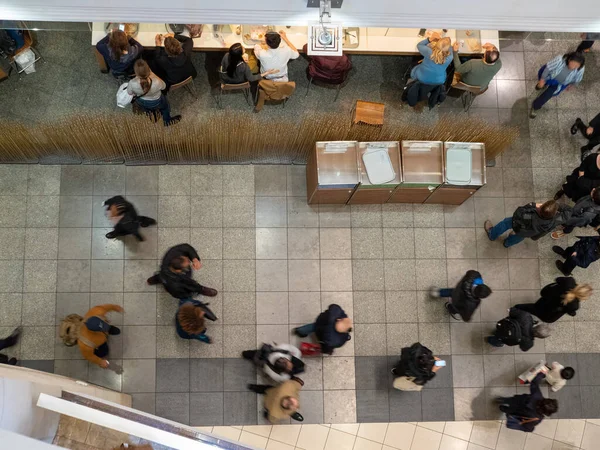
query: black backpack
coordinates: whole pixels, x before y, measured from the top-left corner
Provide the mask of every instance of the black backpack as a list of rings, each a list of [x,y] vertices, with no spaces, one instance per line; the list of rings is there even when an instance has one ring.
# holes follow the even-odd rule
[[[537,213],[536,209],[535,204],[529,204],[519,207],[514,213],[512,219],[512,230],[516,233],[522,230],[531,230],[533,221]]]
[[[497,322],[496,327],[496,331],[495,336],[501,339],[503,343],[510,346],[514,345],[518,345],[521,341],[522,337],[522,331],[519,323],[514,319],[507,317]]]
[[[410,347],[404,347],[401,351],[401,357],[395,369],[396,376],[407,376],[415,378],[414,382],[419,385],[423,385],[434,376],[432,370],[435,363],[435,359],[431,350],[419,343],[415,343]]]

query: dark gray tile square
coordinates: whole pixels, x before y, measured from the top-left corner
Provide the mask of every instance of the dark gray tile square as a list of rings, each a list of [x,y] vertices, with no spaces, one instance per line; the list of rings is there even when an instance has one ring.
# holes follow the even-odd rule
[[[76,380],[87,381],[88,379],[89,368],[87,360],[70,360],[58,359],[54,361],[54,373],[57,375],[62,375]]]
[[[422,421],[453,421],[455,417],[454,414],[454,397],[452,388],[446,388],[442,389],[430,389],[422,391]]]
[[[223,425],[224,409],[224,392],[207,392],[205,393],[194,393],[190,394],[190,426],[218,426]]]
[[[270,197],[266,198],[260,197],[255,198],[255,218],[257,227],[285,227],[287,224],[287,201],[286,197]]]
[[[122,388],[122,375],[110,370],[106,370],[95,364],[88,363],[88,381],[102,387],[120,392]],[[112,363],[122,365],[122,360],[111,360]]]
[[[402,391],[394,389],[389,389],[389,403],[390,413],[389,422],[417,422],[422,421],[422,392],[414,392]]]
[[[123,291],[123,260],[93,260],[91,268],[91,292],[119,292]]]
[[[190,359],[190,392],[207,392],[224,391],[224,382],[223,378],[224,374],[224,359],[208,359]],[[248,361],[247,365],[251,365]]]
[[[116,195],[121,195],[125,192],[126,166],[122,165],[98,165],[94,167],[94,171],[93,194],[110,197]]]
[[[581,385],[597,385],[599,384],[595,376],[588,374],[582,374],[585,370],[585,361],[582,363],[579,357],[583,355],[584,359],[589,355],[595,364],[594,354],[580,354],[558,353],[547,353],[545,359],[548,365],[552,364],[553,362],[557,362],[566,367],[571,367],[575,369],[575,373],[572,379],[567,381],[568,385],[572,386]],[[585,377],[586,383],[582,383]],[[590,381],[588,377],[592,377]],[[598,374],[596,370],[595,374]]]
[[[156,360],[152,359],[127,359],[123,361],[123,392],[130,393],[154,393],[156,390]]]
[[[158,359],[156,362],[156,392],[189,392],[190,382],[190,365],[188,359]]]
[[[156,393],[156,403],[155,414],[158,416],[187,425],[189,424],[190,398],[190,393]],[[235,410],[235,405],[231,407]]]
[[[92,196],[61,196],[59,210],[59,227],[92,227]]]
[[[59,214],[60,196],[27,196],[27,203],[26,222],[28,227],[57,227],[59,223]]]
[[[596,386],[600,385],[600,379],[597,377],[600,372],[600,359],[598,354],[590,353],[580,353],[576,355],[577,359],[577,365],[572,365],[576,372],[575,377],[567,382],[570,385],[580,384],[583,386]],[[554,360],[567,367],[569,364],[559,359]],[[572,362],[574,361],[562,358],[566,361]],[[578,379],[580,383],[574,382],[571,382]],[[553,361],[548,360],[549,363]]]
[[[442,360],[446,361],[446,366],[441,368],[436,372],[436,376],[425,385],[423,389],[428,389],[453,388],[453,379],[452,356],[450,355],[434,355]]]
[[[255,393],[249,392],[224,392],[224,425],[248,425],[257,423],[257,398]]]
[[[593,419],[600,418],[600,386],[581,386],[582,410],[582,417],[589,419]]]
[[[61,171],[60,194],[64,196],[67,195],[92,195],[93,191],[93,178],[94,166],[85,166],[81,165],[77,166],[62,166]]]
[[[247,391],[247,384],[251,383],[255,383],[256,377],[256,368],[251,362],[240,358],[239,359],[227,358],[224,361],[224,391],[239,391],[237,392]]]
[[[357,422],[362,423],[376,422],[377,423],[384,423],[389,422],[390,418],[389,409],[389,391],[387,390],[362,390],[356,391],[356,406]]]
[[[555,418],[559,419],[563,418],[574,419],[578,419],[586,417],[582,415],[582,400],[580,386],[569,386],[567,385],[557,392],[549,391],[549,397],[552,398],[557,399],[559,404],[559,409]]]
[[[367,356],[365,357],[355,357],[355,366],[356,388],[358,390],[377,390],[388,389],[390,384],[389,383],[388,357],[384,356]]]
[[[155,414],[156,397],[156,393],[137,393],[135,394],[131,394],[132,398],[132,407],[137,410],[151,414]]]
[[[24,367],[50,373],[54,373],[54,366],[55,360],[20,360],[18,364],[22,367]]]

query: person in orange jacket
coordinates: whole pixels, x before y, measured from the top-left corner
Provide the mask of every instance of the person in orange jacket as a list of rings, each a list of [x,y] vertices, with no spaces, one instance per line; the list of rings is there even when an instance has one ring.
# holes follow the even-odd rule
[[[108,340],[108,335],[116,335],[120,334],[120,329],[111,325],[105,315],[110,311],[123,312],[124,310],[121,306],[114,304],[105,304],[92,307],[85,315],[81,325],[77,342],[82,355],[87,360],[104,368],[109,368],[109,361],[106,359],[109,353]]]

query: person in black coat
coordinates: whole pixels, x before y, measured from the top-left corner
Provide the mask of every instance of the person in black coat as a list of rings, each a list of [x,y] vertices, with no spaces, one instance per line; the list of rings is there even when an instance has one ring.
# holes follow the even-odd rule
[[[164,35],[158,34],[155,38],[156,48],[154,58],[151,62],[152,69],[161,79],[165,81],[168,90],[170,86],[181,82],[190,77],[196,78],[197,72],[191,60],[193,48],[193,40],[188,37],[180,35]]]
[[[217,290],[210,288],[201,285],[192,278],[192,270],[199,270],[202,266],[199,255],[191,245],[187,244],[180,244],[169,249],[163,258],[159,272],[147,280],[149,285],[162,284],[167,292],[174,297],[180,299],[180,303],[193,300],[193,296],[199,294],[212,297],[217,295]]]
[[[134,235],[139,242],[144,241],[143,237],[139,232],[139,227],[147,227],[158,223],[154,219],[144,216],[138,215],[135,207],[122,196],[115,196],[103,202],[103,204],[106,208],[108,217],[115,225],[113,231],[106,234],[106,238],[111,239],[121,236]]]
[[[555,399],[548,399],[544,398],[539,386],[544,377],[544,373],[539,373],[530,384],[530,394],[522,394],[511,397],[500,397],[496,398],[496,402],[499,406],[500,411],[504,412],[507,417],[507,427],[520,430],[526,432],[533,432],[536,426],[546,417],[550,416],[558,411],[558,401]]]
[[[597,114],[591,121],[589,125],[585,125],[581,118],[577,118],[575,122],[572,126],[570,131],[573,136],[579,131],[588,140],[588,144],[580,148],[583,156],[587,151],[592,151],[594,147],[600,143],[600,114]]]
[[[571,174],[566,177],[566,181],[562,186],[560,190],[555,194],[554,199],[557,200],[564,195],[576,202],[581,198],[590,194],[592,190],[600,185],[600,154],[596,153],[592,153],[583,159],[579,167],[575,168]]]
[[[569,276],[575,267],[587,268],[592,263],[600,258],[600,236],[577,236],[578,240],[571,246],[565,249],[559,246],[553,246],[552,250],[563,258],[565,259],[564,263],[559,260],[555,261],[556,266],[565,276]]]
[[[575,227],[582,227],[591,226],[597,229],[600,225],[600,189],[595,188],[591,190],[591,194],[580,198],[572,208],[572,211],[570,216],[565,223],[562,230],[557,230],[551,233],[551,237],[554,239],[558,239],[564,235],[572,232]]]
[[[545,325],[537,325],[530,313],[512,306],[509,311],[509,316],[501,320],[496,324],[496,328],[493,335],[486,338],[487,342],[494,347],[513,346],[519,345],[521,351],[528,351],[533,347],[535,338],[545,338],[549,336],[550,332],[549,326]]]
[[[347,341],[351,339],[350,333],[352,330],[352,321],[338,304],[331,304],[326,311],[322,312],[317,318],[315,322],[293,329],[294,333],[300,337],[306,337],[314,332],[321,347],[321,352],[331,355],[335,349],[343,346]]]
[[[15,346],[18,342],[22,331],[22,327],[17,327],[11,334],[8,338],[0,339],[0,351],[10,347]],[[16,365],[18,361],[15,357],[9,358],[7,355],[0,353],[0,364]]]
[[[548,285],[543,288],[540,293],[541,297],[534,303],[516,305],[515,308],[533,314],[545,323],[553,323],[560,319],[564,314],[575,315],[580,306],[580,302],[588,299],[592,292],[592,288],[588,284],[578,285],[573,277],[557,277],[555,282]]]
[[[454,289],[446,288],[442,289],[435,287],[430,288],[430,296],[434,298],[450,298],[450,301],[445,304],[446,308],[453,318],[457,320],[456,314],[459,314],[463,321],[468,322],[471,320],[473,314],[478,307],[482,299],[487,298],[493,291],[484,283],[480,273],[474,270],[469,270],[458,283]]]

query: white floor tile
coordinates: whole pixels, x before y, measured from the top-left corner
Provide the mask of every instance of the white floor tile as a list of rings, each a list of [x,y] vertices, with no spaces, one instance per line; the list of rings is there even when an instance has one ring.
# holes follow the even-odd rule
[[[277,441],[271,440],[269,439],[268,443],[267,444],[266,450],[294,450],[295,448],[294,446],[290,446]]]
[[[421,427],[417,427],[413,440],[411,447],[411,450],[438,450],[440,445],[442,434],[437,432],[426,429]]]
[[[553,440],[533,433],[528,433],[526,439],[525,443],[524,450],[551,450],[554,442]]]
[[[556,431],[558,424],[558,419],[544,419],[540,424],[536,426],[533,432],[535,434],[543,436],[547,438],[554,439],[555,437]]]
[[[323,450],[327,441],[327,437],[330,431],[329,427],[318,425],[302,425],[298,440],[296,447],[306,450]]]
[[[469,441],[477,445],[491,449],[495,449],[498,439],[498,435],[500,430],[501,422],[497,421],[475,421],[473,424],[473,429]]]
[[[588,422],[585,427],[583,438],[581,444],[581,448],[584,450],[595,450],[600,448],[600,426],[593,424]]]
[[[527,434],[521,431],[517,431],[506,428],[504,425],[500,430],[498,442],[496,446],[496,450],[523,450]]]
[[[268,438],[270,434],[273,427],[270,425],[251,425],[247,426],[243,426],[243,430],[261,436]]]
[[[217,426],[213,428],[213,434],[231,440],[238,441],[242,430],[233,427],[225,426]]]
[[[561,442],[577,447],[581,446],[586,420],[566,419],[559,419],[556,433],[554,439]]]
[[[359,437],[357,437],[354,446],[354,450],[382,450],[383,444]]]
[[[357,424],[331,424],[331,428],[334,429],[348,433],[353,435],[357,435],[359,428],[360,424],[355,423]]]
[[[455,422],[446,422],[445,427],[443,433],[450,436],[464,440],[469,441],[473,427],[473,422],[465,421],[459,421]]]
[[[352,450],[356,439],[356,437],[338,430],[333,429],[330,430],[325,448],[325,450]]]
[[[300,425],[274,425],[272,429],[269,439],[278,441],[289,445],[296,446],[298,439],[302,426]]]
[[[386,423],[370,423],[364,424],[360,424],[358,432],[358,436],[373,441],[380,443],[384,443],[388,424]]]
[[[384,443],[385,445],[401,450],[410,450],[413,439],[416,429],[416,425],[409,423],[390,423],[388,426]]]
[[[239,440],[239,442],[250,445],[256,448],[265,449],[267,445],[268,439],[264,437],[245,431],[242,431]]]
[[[443,433],[445,425],[445,422],[418,422],[417,425],[424,428],[441,433]]]
[[[463,440],[447,435],[443,435],[440,445],[439,450],[466,450],[469,444],[467,441]]]

